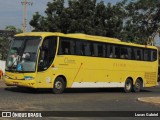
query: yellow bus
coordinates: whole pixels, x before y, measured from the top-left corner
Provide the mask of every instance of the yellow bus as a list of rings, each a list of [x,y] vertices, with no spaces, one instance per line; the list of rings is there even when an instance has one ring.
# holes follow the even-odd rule
[[[41,32],[32,32],[28,33],[17,34],[11,44],[11,45],[6,62],[6,71],[4,76],[4,80],[6,85],[10,85],[26,87],[31,88],[51,88],[54,93],[58,94],[63,92],[67,88],[123,88],[125,92],[129,92],[133,91],[138,92],[144,87],[151,87],[157,85],[158,69],[158,57],[157,48],[153,46],[140,45],[131,43],[123,42],[117,39],[113,38],[104,37],[88,35],[84,34],[65,34],[61,33]]]

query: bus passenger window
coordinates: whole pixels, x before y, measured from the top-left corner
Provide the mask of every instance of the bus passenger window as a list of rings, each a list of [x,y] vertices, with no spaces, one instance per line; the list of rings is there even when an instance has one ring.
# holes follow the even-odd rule
[[[103,45],[99,43],[93,43],[93,49],[94,47],[93,51],[94,49],[94,55],[91,56],[95,56],[98,57],[103,57],[104,55],[104,51],[105,53]]]
[[[104,53],[105,51],[105,57],[108,57],[109,56],[108,53],[109,55],[108,50],[108,44],[103,45],[105,46]]]
[[[70,51],[71,53],[69,54],[74,55],[77,53],[75,53],[76,45],[74,40],[71,40],[71,44]]]
[[[149,50],[144,50],[144,61],[150,61],[149,58],[150,54],[149,56]]]
[[[136,48],[134,48],[134,54],[135,60],[143,60],[142,57],[142,49]]]
[[[115,46],[115,56],[114,57],[116,58],[120,58],[120,47],[119,46]]]
[[[156,61],[157,59],[157,51],[156,50],[152,50],[151,53],[151,61]]]
[[[91,56],[91,54],[90,43],[89,42],[85,42],[83,46],[84,48],[84,50],[85,54],[84,52],[85,56]]]
[[[114,46],[110,45],[108,45],[107,53],[107,57],[112,58],[114,57]]]
[[[128,48],[126,47],[121,47],[120,58],[123,59],[129,59],[128,50]]]
[[[69,54],[69,49],[68,48],[64,48],[64,54]]]
[[[98,55],[99,57],[103,57],[103,46],[104,45],[100,44],[96,47],[98,47]]]
[[[93,51],[92,56],[96,56],[97,58],[98,54],[98,49],[97,45],[99,45],[97,43],[93,43]]]
[[[127,46],[128,55],[128,59],[131,60],[133,59],[131,58],[135,56],[132,56],[133,50],[132,52],[132,48],[128,47]]]
[[[82,41],[78,40],[77,39],[75,47],[75,51],[76,53],[74,54],[79,55],[84,55],[84,46]]]
[[[70,42],[66,41],[63,41],[62,39],[61,43],[61,47],[62,51],[61,49],[62,53],[62,54],[66,55],[70,54]]]
[[[91,56],[95,56],[94,45],[94,43],[92,41],[90,45]]]

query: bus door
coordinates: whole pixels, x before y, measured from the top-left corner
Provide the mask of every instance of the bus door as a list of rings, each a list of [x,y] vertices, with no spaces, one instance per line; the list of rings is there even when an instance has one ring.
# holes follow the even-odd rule
[[[53,86],[51,82],[53,78],[53,69],[51,69],[56,52],[57,41],[57,37],[46,37],[43,42],[41,47],[40,48],[40,53],[38,62],[38,66],[37,81],[37,87],[42,87],[44,88],[51,87]]]

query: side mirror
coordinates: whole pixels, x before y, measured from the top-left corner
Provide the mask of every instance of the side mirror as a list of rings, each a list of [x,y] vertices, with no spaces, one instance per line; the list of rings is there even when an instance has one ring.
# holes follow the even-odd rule
[[[45,61],[42,60],[40,60],[39,63],[41,64]]]

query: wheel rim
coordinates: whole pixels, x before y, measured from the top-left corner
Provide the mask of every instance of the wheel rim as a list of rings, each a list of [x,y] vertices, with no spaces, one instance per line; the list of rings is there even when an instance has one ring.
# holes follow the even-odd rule
[[[126,89],[129,90],[131,89],[131,85],[128,81],[128,83],[126,83]]]
[[[136,90],[139,90],[141,87],[140,83],[138,82],[136,82],[135,86]]]
[[[55,83],[55,88],[57,89],[61,89],[63,85],[62,86],[62,82],[58,81]]]

